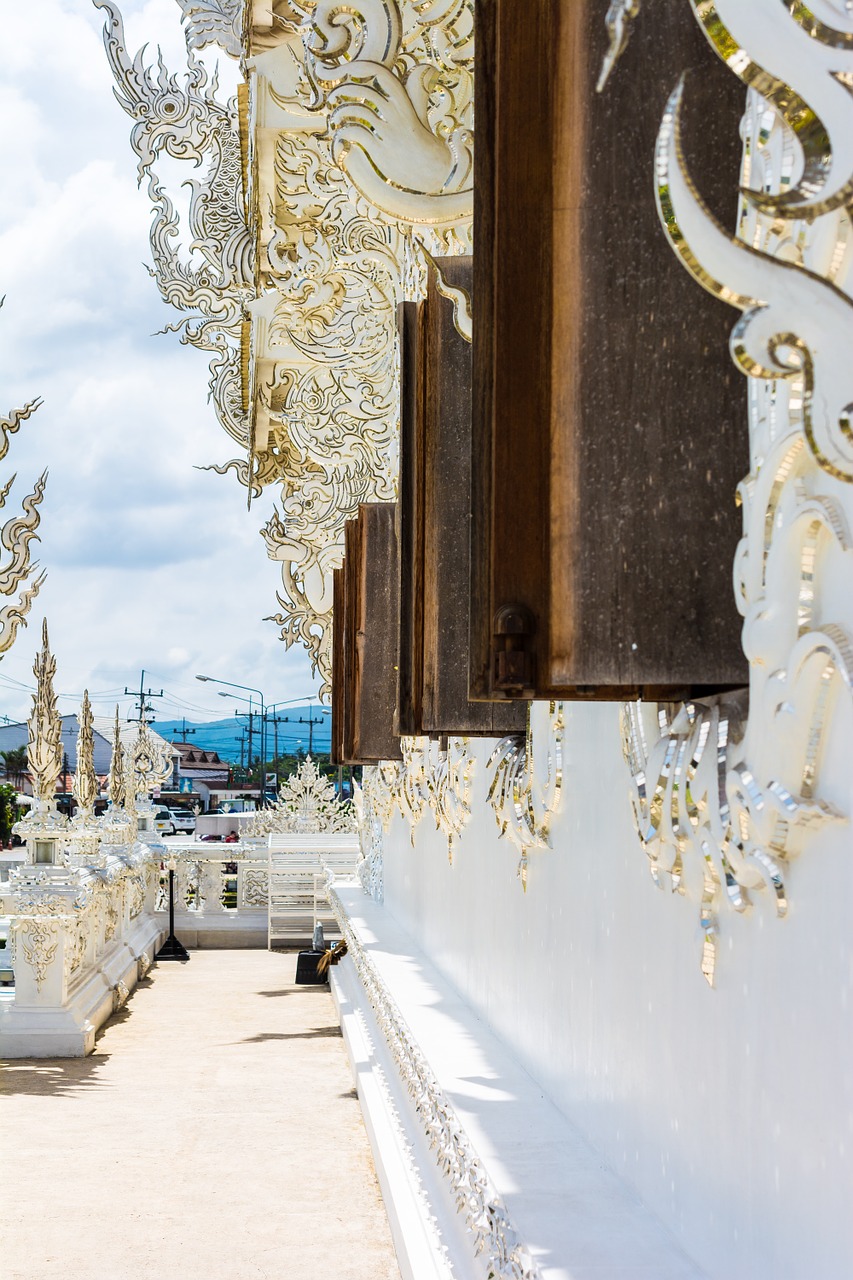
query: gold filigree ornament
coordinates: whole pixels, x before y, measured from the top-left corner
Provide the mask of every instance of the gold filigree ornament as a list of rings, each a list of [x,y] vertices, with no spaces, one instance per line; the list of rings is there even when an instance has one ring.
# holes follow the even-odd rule
[[[750,471],[737,489],[744,524],[733,572],[736,603],[743,617],[743,647],[750,664],[749,689],[679,706],[630,705],[623,708],[623,748],[631,770],[634,820],[656,884],[699,902],[702,975],[715,984],[722,906],[746,915],[766,891],[778,918],[788,914],[787,867],[819,830],[847,820],[833,797],[820,793],[826,743],[840,712],[849,730],[853,685],[850,599],[833,585],[850,580],[853,435],[850,425],[853,308],[846,294],[851,266],[849,219],[836,197],[851,181],[836,164],[845,147],[835,147],[838,116],[833,116],[832,147],[821,151],[815,113],[791,87],[796,72],[822,88],[827,55],[816,28],[806,31],[802,7],[773,1],[773,50],[775,78],[746,54],[756,20],[771,13],[767,3],[738,7],[722,1],[693,7],[729,67],[750,85],[743,127],[745,182],[737,239],[720,227],[703,204],[684,165],[678,127],[683,81],[671,96],[659,134],[656,158],[657,205],[672,249],[702,287],[744,312],[730,339],[733,360],[749,377]],[[831,98],[842,113],[849,109],[849,91],[836,83],[848,99]],[[812,107],[830,101],[813,95]]]
[[[43,499],[48,473],[44,471],[31,492],[22,501],[23,515],[14,516],[4,523],[0,532],[0,545],[10,553],[10,559],[0,566],[0,595],[18,598],[0,608],[0,655],[12,648],[19,626],[26,626],[26,620],[33,601],[45,579],[45,573],[33,576],[39,565],[31,559],[31,543],[38,540],[38,529],[40,522],[40,505]],[[43,403],[39,397],[0,417],[0,462],[7,456],[10,446],[10,439]],[[0,509],[4,508],[15,479],[14,474],[0,490]],[[0,309],[3,305],[4,299],[0,299]]]
[[[437,744],[432,744],[435,755],[431,759],[426,784],[427,799],[437,828],[446,838],[448,860],[452,866],[458,840],[471,818],[472,783],[477,761],[470,751],[469,739],[462,737],[449,737],[445,748],[441,749]]]
[[[769,380],[790,379],[802,399],[803,428],[810,449],[819,465],[832,476],[849,484],[853,479],[853,380],[848,352],[853,348],[853,303],[839,288],[802,267],[767,256],[736,239],[720,226],[700,197],[686,168],[680,138],[680,110],[685,84],[681,81],[669,100],[658,137],[656,156],[656,192],[660,216],[671,245],[687,270],[706,290],[745,313],[733,329],[730,347],[734,362],[751,378]]]
[[[834,30],[816,19],[808,6],[787,0],[690,0],[694,13],[712,48],[744,85],[756,90],[779,114],[799,144],[802,154],[799,178],[786,189],[773,192],[745,189],[745,197],[764,213],[781,218],[815,217],[851,203],[853,190],[853,34]],[[808,101],[795,89],[808,68]],[[765,50],[761,66],[749,52],[757,47]]]
[[[507,735],[498,742],[487,763],[487,770],[494,770],[487,798],[494,811],[501,837],[506,836],[520,852],[518,875],[525,893],[528,885],[529,853],[533,849],[551,849],[550,830],[552,817],[560,808],[563,785],[563,744],[565,724],[564,703],[530,703],[526,734]]]

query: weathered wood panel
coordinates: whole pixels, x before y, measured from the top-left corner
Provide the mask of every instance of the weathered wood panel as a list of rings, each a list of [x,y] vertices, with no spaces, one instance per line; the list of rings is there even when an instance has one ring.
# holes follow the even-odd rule
[[[501,704],[469,701],[468,691],[471,467],[471,380],[472,348],[456,327],[453,303],[440,293],[436,268],[429,266],[427,299],[421,307],[417,351],[420,425],[414,432],[404,432],[403,451],[414,433],[419,457],[415,467],[422,488],[416,502],[422,578],[420,582],[423,669],[422,680],[422,732],[431,735],[495,736],[525,728],[526,708],[519,702]],[[446,286],[470,292],[472,285],[472,258],[451,256],[437,261]]]
[[[666,245],[654,205],[654,149],[666,101],[683,69],[698,68],[688,82],[687,157],[714,211],[732,225],[737,211],[742,90],[709,50],[689,7],[675,0],[644,4],[603,93],[594,91],[609,39],[600,0],[478,0],[476,102],[472,544],[471,695],[480,698],[684,693],[745,683],[747,674],[732,586],[732,564],[740,531],[734,489],[748,469],[744,387],[728,356],[731,310],[697,289]]]
[[[333,689],[333,705],[341,705],[341,715],[333,727],[333,739],[339,722],[342,763],[355,764],[402,758],[399,737],[394,731],[394,715],[397,692],[397,658],[399,603],[399,571],[395,525],[396,504],[362,504],[358,519],[345,522],[345,558],[339,587],[343,605],[340,643],[342,652],[337,664],[341,677],[341,686]]]
[[[346,702],[346,674],[344,662],[345,650],[344,636],[345,610],[345,573],[343,568],[333,570],[333,610],[332,683],[330,742],[330,760],[332,764],[345,764],[344,745],[344,726]]]
[[[401,735],[416,736],[423,734],[423,463],[423,389],[418,358],[420,329],[424,318],[423,303],[405,302],[398,307],[398,327],[400,354],[401,411],[397,530],[400,565],[400,603],[396,726]]]

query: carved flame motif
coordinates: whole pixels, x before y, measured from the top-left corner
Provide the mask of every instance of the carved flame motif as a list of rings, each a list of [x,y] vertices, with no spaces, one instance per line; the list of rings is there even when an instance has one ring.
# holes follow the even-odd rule
[[[108,781],[108,793],[110,804],[115,808],[121,808],[125,802],[125,788],[126,782],[124,752],[121,740],[119,708],[116,708],[112,756]]]
[[[35,660],[33,668],[37,687],[33,699],[33,709],[29,721],[28,766],[34,780],[34,788],[37,799],[45,804],[53,805],[58,780],[62,770],[61,721],[57,708],[53,684],[56,668],[56,660],[50,652],[47,621],[44,619],[42,630],[42,647]]]
[[[91,816],[99,793],[98,782],[94,767],[94,728],[92,711],[87,690],[85,689],[81,708],[77,746],[77,765],[73,783],[73,794],[85,816]]]

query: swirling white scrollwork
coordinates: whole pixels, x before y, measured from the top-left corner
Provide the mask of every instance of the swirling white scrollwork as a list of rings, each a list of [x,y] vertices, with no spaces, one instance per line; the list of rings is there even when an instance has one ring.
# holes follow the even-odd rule
[[[441,748],[436,744],[426,785],[429,805],[437,828],[446,837],[448,860],[453,862],[458,840],[471,818],[471,803],[473,778],[477,762],[470,751],[469,739],[449,736],[445,749]]]
[[[733,70],[751,83],[743,129],[745,190],[736,239],[718,225],[705,207],[684,164],[678,130],[683,83],[672,94],[659,135],[655,176],[660,214],[674,252],[704,288],[743,311],[731,337],[732,358],[749,377],[750,472],[738,488],[744,530],[734,565],[735,596],[744,619],[743,646],[750,663],[750,691],[660,712],[657,724],[640,705],[623,709],[624,751],[632,770],[634,815],[655,880],[685,894],[698,884],[703,932],[702,970],[709,983],[715,982],[720,905],[747,912],[759,890],[769,889],[778,916],[787,914],[786,866],[817,830],[845,819],[838,805],[818,790],[830,734],[851,730],[853,675],[853,610],[849,596],[831,585],[850,580],[853,446],[849,350],[853,341],[850,222],[835,196],[849,187],[853,153],[845,176],[837,165],[847,143],[835,147],[839,117],[826,111],[833,147],[811,151],[815,117],[802,104],[818,102],[829,55],[836,68],[847,46],[822,42],[825,29],[805,21],[804,6],[775,0],[773,63],[806,81],[802,97],[750,60],[743,43],[763,3],[741,9],[726,3],[694,5],[698,18]]]
[[[303,643],[326,682],[330,679],[331,572],[342,563],[344,523],[364,501],[393,501],[396,486],[398,407],[396,306],[423,289],[423,258],[414,246],[415,235],[438,253],[471,252],[473,0],[360,0],[344,7],[326,0],[277,0],[267,15],[246,14],[252,49],[272,55],[249,65],[250,125],[244,122],[250,205],[246,222],[237,105],[218,101],[214,82],[193,52],[214,40],[235,52],[239,8],[229,0],[181,0],[189,47],[186,83],[127,54],[120,15],[109,0],[97,0],[109,14],[104,38],[120,103],[134,122],[131,140],[155,210],[151,236],[156,278],[166,301],[191,314],[177,325],[183,339],[213,353],[211,391],[222,424],[248,455],[212,469],[233,472],[254,496],[267,484],[281,483],[280,508],[261,530],[270,555],[281,567],[280,611],[272,615],[286,644]],[[207,181],[193,185],[190,212],[191,252],[178,253],[179,218],[155,170],[160,154],[210,165]]]
[[[502,1198],[498,1195],[451,1103],[428,1066],[400,1010],[352,926],[345,907],[333,884],[328,889],[330,905],[351,959],[415,1110],[418,1122],[424,1130],[457,1209],[464,1219],[474,1258],[483,1257],[483,1273],[498,1280],[540,1280],[541,1272],[518,1234]]]
[[[20,916],[12,920],[10,928],[11,935],[14,940],[14,962],[17,963],[22,957],[33,970],[37,990],[41,991],[49,970],[55,958],[61,935],[60,921],[56,917],[32,916]]]
[[[312,4],[300,4],[308,19],[304,64],[314,93],[310,106],[326,113],[334,158],[360,192],[389,219],[410,224],[450,226],[471,218],[472,210],[473,99],[473,7],[469,0],[437,4],[399,4],[394,0],[360,0],[344,7],[335,0],[319,0]]]
[[[832,29],[817,19],[809,6],[790,0],[705,0],[690,0],[697,19],[714,49],[728,67],[776,109],[798,143],[801,156],[796,179],[784,189],[772,191],[746,190],[744,195],[764,213],[785,218],[805,216],[812,218],[850,204],[853,190],[853,34]],[[795,87],[806,79],[809,87],[800,94]],[[761,64],[749,51],[762,48]]]
[[[388,761],[375,766],[364,766],[362,773],[362,786],[356,788],[355,797],[359,836],[362,859],[357,868],[357,875],[365,893],[382,903],[384,896],[383,834],[390,827],[395,807],[395,789],[397,778],[397,765]]]
[[[35,575],[39,565],[32,558],[31,542],[38,541],[38,529],[40,522],[40,506],[43,499],[47,480],[46,470],[37,481],[31,494],[26,495],[22,502],[23,514],[11,517],[0,529],[0,545],[11,554],[9,559],[0,565],[0,595],[18,598],[0,608],[0,655],[12,648],[19,626],[24,626],[32,603],[45,579],[45,574]],[[43,403],[39,397],[5,415],[0,415],[0,462],[6,457],[10,446],[10,439]],[[0,509],[4,508],[15,479],[14,475],[0,490]],[[4,299],[0,299],[0,309],[3,305]]]
[[[487,770],[494,770],[487,798],[494,811],[501,836],[506,836],[520,851],[518,873],[523,889],[527,890],[530,849],[551,849],[550,835],[551,819],[561,803],[563,784],[563,742],[565,723],[564,703],[552,702],[548,704],[532,704],[526,733],[509,735],[500,740],[488,760]],[[546,763],[543,777],[541,762],[543,755]]]
[[[103,39],[115,83],[114,96],[133,122],[130,144],[138,158],[138,180],[147,179],[148,194],[155,211],[149,239],[155,264],[152,272],[164,300],[189,316],[167,329],[181,334],[181,340],[212,353],[210,390],[222,427],[244,448],[248,447],[248,427],[242,403],[241,347],[244,304],[254,295],[253,245],[243,209],[243,174],[236,100],[224,103],[217,99],[217,82],[189,47],[184,86],[166,69],[160,56],[156,73],[144,63],[144,48],[132,59],[127,52],[122,17],[110,0],[93,0],[108,13]],[[208,166],[206,181],[190,180],[189,243],[179,252],[180,219],[154,168],[160,155]]]

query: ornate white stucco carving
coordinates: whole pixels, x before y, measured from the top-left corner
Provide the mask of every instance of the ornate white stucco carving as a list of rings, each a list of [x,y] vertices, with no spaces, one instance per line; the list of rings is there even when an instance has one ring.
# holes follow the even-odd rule
[[[5,522],[0,530],[0,544],[9,554],[9,559],[0,565],[0,595],[17,598],[0,608],[0,655],[10,649],[20,626],[24,626],[32,603],[45,579],[45,573],[35,575],[39,565],[31,559],[31,542],[38,539],[37,531],[40,521],[40,507],[45,491],[47,476],[47,470],[38,479],[31,494],[26,495],[22,503],[23,515],[14,516]],[[0,462],[6,457],[10,446],[10,439],[41,405],[42,401],[36,398],[0,417]],[[0,509],[4,508],[15,479],[14,475],[0,490]]]
[[[138,180],[145,181],[154,212],[150,238],[154,267],[152,271],[164,301],[188,315],[167,330],[179,333],[181,340],[210,353],[210,392],[222,427],[243,449],[249,446],[241,377],[241,351],[244,305],[254,294],[253,246],[245,215],[243,173],[236,100],[219,101],[217,81],[193,51],[203,45],[200,5],[184,4],[185,17],[191,20],[185,82],[168,71],[159,55],[156,69],[146,66],[144,47],[132,59],[126,48],[122,16],[111,0],[94,0],[108,15],[104,31],[105,50],[115,81],[115,98],[132,121],[131,145],[138,158]],[[175,205],[156,172],[160,155],[192,163],[204,176],[189,176],[190,197],[189,224],[183,233]]]
[[[526,892],[530,850],[551,848],[550,832],[552,815],[558,811],[562,799],[563,779],[563,740],[565,724],[564,704],[560,702],[530,704],[526,734],[507,735],[498,742],[487,763],[487,770],[492,771],[487,800],[493,808],[500,832],[516,846],[520,853],[518,876]]]
[[[743,312],[732,329],[731,356],[747,376],[751,470],[738,489],[744,530],[734,566],[734,586],[750,668],[749,692],[671,709],[626,708],[623,717],[625,752],[631,766],[636,823],[656,882],[682,892],[692,864],[701,869],[702,970],[713,984],[721,905],[747,912],[756,890],[768,889],[780,917],[787,912],[786,864],[820,828],[845,819],[822,780],[827,747],[839,717],[850,730],[853,667],[853,595],[850,591],[853,455],[851,351],[853,347],[853,239],[847,210],[853,179],[850,85],[853,81],[853,16],[842,6],[759,0],[753,4],[691,0],[698,20],[726,65],[750,87],[744,121],[743,195],[736,236],[714,221],[686,170],[679,144],[679,107],[689,84],[676,87],[661,127],[656,162],[659,209],[673,249],[701,285]],[[764,50],[764,65],[752,58],[752,48]]]
[[[281,786],[275,803],[257,812],[246,827],[246,835],[253,836],[290,832],[316,833],[321,832],[355,832],[357,828],[355,813],[351,802],[340,800],[330,779],[321,775],[310,755]]]
[[[400,300],[423,292],[425,274],[420,243],[444,254],[470,250],[473,34],[472,0],[422,4],[411,0],[360,0],[344,7],[321,0],[247,7],[243,64],[249,76],[249,100],[244,125],[248,213],[243,212],[237,105],[221,103],[194,51],[214,41],[236,56],[241,7],[228,0],[181,0],[189,49],[185,87],[160,64],[156,74],[126,52],[121,17],[109,0],[97,0],[109,15],[104,38],[121,106],[135,122],[130,138],[155,209],[152,238],[156,278],[165,300],[194,314],[177,326],[184,340],[213,351],[211,388],[221,422],[247,454],[213,469],[235,474],[253,495],[272,482],[281,485],[281,505],[262,530],[269,556],[281,566],[280,611],[272,615],[286,644],[303,643],[326,682],[330,674],[331,575],[343,557],[343,526],[362,502],[394,499],[398,416],[396,307]],[[191,209],[192,255],[178,253],[179,219],[154,167],[160,153],[211,165],[206,181],[194,183]]]
[[[242,49],[242,29],[245,0],[177,0],[183,12],[182,20],[185,24],[188,47],[199,50],[215,42],[232,56],[239,59]]]
[[[129,806],[135,803],[136,807],[147,804],[150,792],[156,788],[162,787],[172,775],[173,766],[170,746],[161,739],[155,739],[151,734],[146,723],[140,720],[136,736],[127,754],[125,768],[125,786],[126,802]]]
[[[33,781],[35,802],[24,818],[15,824],[12,831],[24,837],[65,832],[68,820],[58,812],[55,799],[56,786],[62,770],[61,719],[58,712],[53,684],[56,668],[56,661],[50,650],[47,619],[42,624],[42,644],[34,662],[33,671],[36,681],[32,710],[28,723],[28,768]]]
[[[363,769],[362,810],[364,815],[370,814],[370,834],[365,840],[366,816],[362,820],[362,841],[365,854],[388,828],[396,806],[410,825],[413,845],[415,827],[427,811],[431,813],[437,829],[446,839],[448,858],[452,863],[458,839],[471,818],[472,787],[476,764],[467,738],[449,737],[445,745],[424,737],[406,737],[401,740],[403,759],[400,764],[388,761]]]

